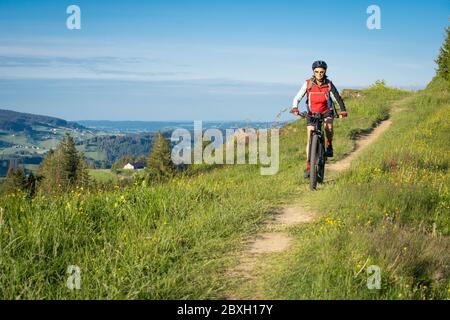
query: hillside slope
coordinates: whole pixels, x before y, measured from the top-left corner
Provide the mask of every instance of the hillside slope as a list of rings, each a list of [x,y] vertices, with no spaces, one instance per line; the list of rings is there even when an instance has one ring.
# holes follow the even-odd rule
[[[392,125],[375,143],[362,152],[360,156],[352,161],[349,170],[338,175],[317,192],[306,192],[297,202],[316,213],[314,222],[284,228],[295,240],[290,250],[260,260],[250,280],[234,289],[234,294],[244,298],[285,299],[450,299],[450,177],[448,172],[450,160],[449,123],[442,120],[450,118],[450,92],[446,83],[436,79],[432,87],[396,104],[397,112],[391,116]],[[380,270],[381,288],[370,290],[367,285],[369,277],[368,266],[374,266]]]
[[[24,113],[8,110],[0,110],[0,160],[4,160],[6,164],[0,163],[0,177],[5,176],[9,166],[9,161],[15,161],[29,170],[36,171],[40,163],[50,149],[55,149],[66,134],[70,134],[77,143],[77,147],[95,167],[110,167],[116,160],[125,155],[134,155],[138,156],[147,155],[151,147],[153,133],[121,134],[113,134],[88,128],[76,123],[57,118],[41,115]]]
[[[11,131],[15,132],[26,131],[33,131],[33,126],[58,127],[65,127],[73,129],[87,129],[79,124],[74,122],[70,122],[65,120],[53,117],[46,116],[26,113],[18,112],[10,110],[0,109],[0,130]]]
[[[18,298],[127,298],[162,299],[185,298],[221,298],[233,284],[234,280],[224,277],[223,273],[238,262],[233,252],[241,249],[245,240],[262,228],[262,223],[281,205],[292,202],[305,192],[307,186],[302,177],[304,163],[305,121],[296,121],[280,131],[280,171],[273,176],[262,176],[257,165],[230,165],[191,177],[179,177],[169,183],[157,186],[137,185],[114,191],[77,191],[71,194],[52,197],[40,195],[30,201],[17,193],[0,199],[4,223],[0,231],[1,254],[0,274],[1,298]],[[336,122],[336,158],[341,158],[353,149],[355,133],[366,131],[379,121],[387,118],[393,102],[412,94],[406,91],[375,86],[364,91],[364,96],[347,100],[350,117]],[[68,265],[78,265],[82,271],[83,288],[75,294],[65,287]]]

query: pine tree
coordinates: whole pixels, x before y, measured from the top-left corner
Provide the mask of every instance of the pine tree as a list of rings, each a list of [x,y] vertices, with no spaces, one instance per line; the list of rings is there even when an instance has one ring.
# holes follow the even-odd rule
[[[61,168],[62,184],[68,187],[73,185],[76,183],[80,173],[81,173],[79,168],[82,164],[80,162],[80,157],[77,150],[75,146],[75,142],[71,136],[67,134],[61,143],[59,148],[60,154]]]
[[[84,160],[84,156],[76,149],[74,140],[70,135],[66,135],[55,151],[50,150],[42,163],[41,163],[39,172],[43,179],[39,187],[45,192],[66,191],[75,186],[80,186],[87,187],[89,183],[89,176],[86,164]]]
[[[438,67],[436,71],[437,71],[437,75],[450,82],[450,27],[446,27],[446,38],[443,44],[440,49],[439,55],[435,61],[437,63]]]
[[[159,130],[155,136],[152,149],[147,160],[147,170],[149,182],[161,182],[169,179],[174,176],[175,172],[175,167],[171,159],[171,150],[169,142],[163,136]]]
[[[79,154],[79,164],[78,162],[76,177],[77,175],[77,184],[83,188],[87,188],[90,184],[90,178],[86,161],[84,161],[84,155],[80,153]]]
[[[28,193],[29,197],[33,198],[36,192],[36,179],[35,175],[31,172],[28,176],[26,184],[26,189]]]
[[[45,190],[45,191],[49,191],[53,188],[58,187],[60,183],[59,171],[57,167],[60,164],[56,160],[56,152],[52,149],[50,149],[43,161],[41,163],[39,169],[39,175],[42,179],[40,184],[41,188]]]
[[[10,168],[7,173],[6,180],[3,187],[3,192],[6,193],[10,193],[18,191],[26,191],[27,187],[27,178],[25,172],[23,168]]]

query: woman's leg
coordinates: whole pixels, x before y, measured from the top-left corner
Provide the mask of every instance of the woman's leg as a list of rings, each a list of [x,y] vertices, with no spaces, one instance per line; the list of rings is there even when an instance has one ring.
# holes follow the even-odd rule
[[[329,117],[325,118],[325,123],[326,143],[326,156],[329,157],[333,157],[333,149],[332,145],[333,133],[333,119],[332,117]]]
[[[333,134],[333,119],[332,117],[329,117],[325,118],[325,126],[326,138],[326,142],[327,146],[332,144]]]

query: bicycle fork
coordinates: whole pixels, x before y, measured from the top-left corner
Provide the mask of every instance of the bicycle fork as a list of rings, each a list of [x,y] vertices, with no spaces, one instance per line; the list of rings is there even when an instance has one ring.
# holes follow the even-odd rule
[[[307,162],[311,164],[311,152],[312,152],[311,148],[313,139],[313,135],[318,135],[318,139],[320,144],[322,144],[323,137],[322,136],[320,132],[314,129],[315,130],[311,130],[310,133],[308,145],[308,153]]]

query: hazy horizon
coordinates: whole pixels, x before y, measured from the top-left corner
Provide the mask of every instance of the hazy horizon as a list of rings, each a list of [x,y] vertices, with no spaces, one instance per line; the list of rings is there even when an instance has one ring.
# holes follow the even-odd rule
[[[93,1],[81,0],[76,3],[81,9],[81,30],[69,30],[66,25],[68,3],[44,0],[38,2],[2,0],[0,6],[0,108],[8,107],[16,111],[48,115],[68,120],[126,120],[168,121],[206,118],[210,120],[229,121],[236,119],[251,119],[255,121],[272,121],[283,108],[289,107],[300,86],[311,74],[310,64],[315,60],[325,60],[329,66],[328,74],[338,89],[366,87],[383,78],[389,86],[416,90],[425,86],[435,74],[435,59],[444,38],[444,30],[448,23],[449,1],[416,2],[379,0],[376,4],[381,10],[381,29],[370,30],[366,27],[368,2],[361,0],[347,2],[323,1],[320,16],[326,22],[323,40],[310,30],[318,22],[317,4],[310,1],[260,1],[256,3],[237,1],[148,1],[132,0],[125,2]],[[281,119],[293,118],[285,112]]]
[[[22,110],[19,105],[19,107],[9,106],[0,106],[0,109],[2,109],[20,112],[46,116],[58,118],[68,121],[74,122],[87,121],[99,121],[122,122],[153,122],[151,121],[160,122],[184,122],[188,121],[201,120],[207,122],[230,122],[237,121],[242,122],[247,121],[250,119],[240,118],[242,119],[237,118],[233,119],[232,118],[220,119],[197,119],[193,118],[189,119],[147,119],[117,118],[113,119],[101,118],[70,118],[59,116],[57,112],[53,114],[43,113],[39,112],[39,110],[33,111]],[[252,122],[266,122],[285,121],[289,121],[293,119],[285,117],[288,113],[287,109],[283,114],[285,116],[277,120],[275,113],[274,118],[268,119],[254,119],[250,120]],[[408,90],[420,90],[425,88],[425,84],[424,86],[410,86],[404,87],[398,86],[397,88]],[[360,86],[350,86],[346,87],[343,87],[343,89],[363,89],[368,87]],[[280,108],[279,112],[285,108]],[[300,103],[304,104],[304,100]]]

